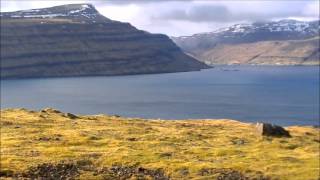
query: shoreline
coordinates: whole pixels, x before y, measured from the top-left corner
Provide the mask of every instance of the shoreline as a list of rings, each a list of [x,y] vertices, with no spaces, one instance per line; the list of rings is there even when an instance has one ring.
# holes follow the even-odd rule
[[[127,120],[131,120],[152,121],[158,121],[163,122],[161,121],[167,122],[165,121],[174,122],[182,122],[187,121],[185,122],[202,121],[232,121],[246,124],[255,125],[258,123],[267,123],[276,125],[280,125],[285,128],[296,127],[316,128],[320,128],[320,124],[308,124],[298,125],[300,124],[285,125],[277,123],[268,122],[268,121],[259,120],[253,121],[255,120],[247,121],[239,119],[221,118],[183,118],[179,119],[175,118],[171,119],[161,118],[153,118],[134,116],[128,116],[119,114],[105,113],[94,113],[90,114],[78,113],[71,112],[74,114],[76,114],[80,116],[85,116],[87,117],[91,116],[95,117],[96,116],[114,116]],[[28,110],[30,109],[26,108],[1,108],[0,106],[0,112],[11,111],[26,111],[35,112],[39,111],[39,112],[44,109],[56,109],[51,107]],[[59,111],[61,110],[56,110]]]
[[[294,67],[319,67],[320,69],[320,64],[314,65],[289,65],[285,64],[281,65],[277,65],[273,64],[274,65],[252,64],[211,64],[213,65],[207,64],[209,67],[204,69],[189,71],[166,72],[144,73],[139,73],[111,75],[89,75],[91,74],[85,75],[80,75],[60,76],[51,76],[31,77],[18,77],[0,78],[1,81],[6,80],[20,80],[39,79],[48,79],[67,78],[80,78],[85,77],[83,78],[96,77],[122,77],[135,76],[154,75],[162,75],[169,74],[184,73],[197,72],[204,71],[217,68],[220,67],[266,67],[273,67],[280,68],[285,67],[289,68]]]
[[[174,119],[156,118],[152,118],[136,117],[132,116],[132,117],[119,114],[114,114],[98,113],[90,114],[74,113],[80,116],[84,116],[88,117],[92,116],[93,117],[100,116],[104,116],[109,117],[107,116],[113,117],[113,116],[121,118],[125,120],[135,120],[148,121],[173,122],[182,122],[187,121],[185,122],[202,121],[233,121],[235,122],[247,124],[254,125],[258,123],[269,123],[269,122],[264,121],[260,121],[258,120],[253,122],[253,121],[250,122],[248,121],[236,119],[222,118],[194,118],[186,119],[188,118],[182,119]],[[0,106],[0,112],[12,111],[16,111],[39,112],[44,109],[52,109],[56,110],[57,109],[53,108],[47,108],[33,109],[31,110],[27,108],[1,108]],[[312,125],[313,124],[305,125],[294,124],[292,125],[281,125],[280,123],[281,126],[286,127],[284,128],[297,127],[316,128],[320,128],[320,124]],[[269,124],[272,124],[279,125],[279,124],[271,123]],[[62,111],[58,110],[57,111],[61,112]]]

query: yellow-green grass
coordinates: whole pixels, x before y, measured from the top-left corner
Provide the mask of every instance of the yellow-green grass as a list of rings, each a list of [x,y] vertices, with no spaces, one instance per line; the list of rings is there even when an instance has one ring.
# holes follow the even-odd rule
[[[1,170],[10,170],[16,172],[22,172],[33,166],[44,163],[52,163],[71,160],[91,160],[96,167],[109,167],[115,164],[129,165],[138,164],[142,167],[153,169],[162,168],[171,179],[213,179],[210,175],[199,175],[200,169],[211,168],[231,168],[253,177],[259,172],[272,179],[305,180],[319,179],[319,129],[311,127],[285,127],[293,137],[289,138],[263,137],[256,132],[254,124],[244,123],[238,121],[222,119],[218,120],[146,120],[104,115],[80,116],[80,118],[72,119],[65,116],[61,113],[50,112],[39,112],[22,109],[7,109],[1,111]],[[84,172],[77,178],[84,179],[100,179],[96,176],[89,172]],[[187,170],[188,173],[181,173],[181,170]]]

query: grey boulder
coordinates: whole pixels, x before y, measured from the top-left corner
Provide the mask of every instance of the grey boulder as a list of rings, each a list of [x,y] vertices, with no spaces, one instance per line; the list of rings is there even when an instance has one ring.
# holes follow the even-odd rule
[[[268,136],[285,137],[291,137],[289,131],[286,130],[282,127],[277,125],[265,123],[257,123],[256,126],[257,131],[260,135],[264,136]]]

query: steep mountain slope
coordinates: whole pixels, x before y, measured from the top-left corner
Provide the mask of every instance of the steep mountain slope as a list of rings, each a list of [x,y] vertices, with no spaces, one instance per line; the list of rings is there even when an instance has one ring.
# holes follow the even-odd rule
[[[213,48],[202,53],[197,56],[201,59],[205,60],[206,63],[211,64],[249,64],[272,65],[315,65],[319,64],[319,38],[311,38],[313,39],[301,40],[273,41],[263,41],[251,43],[231,44],[220,44]]]
[[[209,33],[196,34],[192,36],[172,37],[175,43],[179,46],[186,52],[204,62],[208,64],[243,64],[296,65],[304,64],[312,65],[319,64],[319,21],[303,22],[292,20],[281,20],[283,21],[261,23],[245,24],[239,24],[213,32]]]
[[[167,36],[159,34],[151,34],[147,32],[139,30],[129,24],[111,20],[103,16],[90,4],[74,4],[42,9],[37,9],[13,12],[1,13],[1,78],[51,77],[60,76],[114,75],[175,72],[199,70],[207,67],[206,65],[183,53]]]

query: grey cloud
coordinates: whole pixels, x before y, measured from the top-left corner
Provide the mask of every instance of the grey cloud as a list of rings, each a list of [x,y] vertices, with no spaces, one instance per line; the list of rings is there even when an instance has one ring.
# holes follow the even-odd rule
[[[182,20],[196,22],[223,22],[246,21],[257,21],[268,20],[274,18],[286,18],[292,16],[303,16],[302,10],[297,9],[293,9],[285,11],[270,12],[266,13],[260,12],[261,13],[247,11],[249,12],[234,12],[228,9],[228,7],[221,5],[196,5],[186,9],[173,9],[167,12],[153,16],[154,19],[179,20]]]
[[[192,6],[191,8],[185,9],[173,9],[169,11],[159,14],[155,15],[151,18],[157,19],[178,20],[182,20],[198,22],[215,21],[221,21],[221,20],[230,18],[230,13],[228,9],[224,6],[217,5],[203,6],[195,5],[197,6]]]

